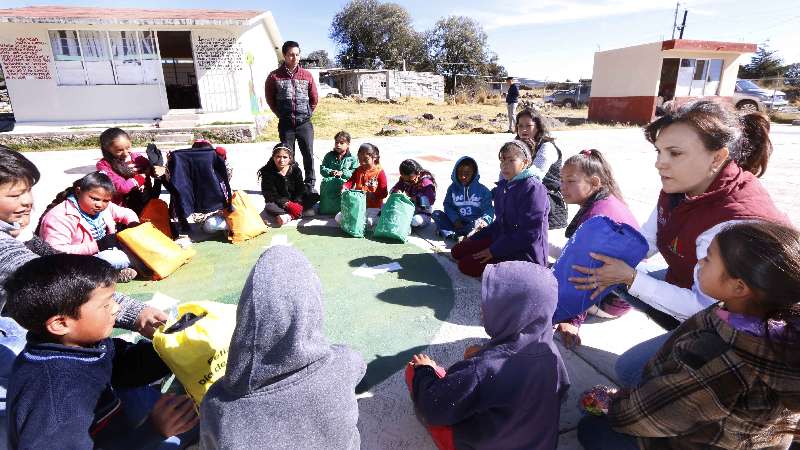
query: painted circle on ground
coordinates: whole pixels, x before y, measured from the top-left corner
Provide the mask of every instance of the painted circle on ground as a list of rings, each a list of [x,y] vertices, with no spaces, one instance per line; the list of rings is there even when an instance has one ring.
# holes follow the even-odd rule
[[[426,348],[449,315],[454,303],[453,287],[449,276],[430,253],[412,244],[391,244],[368,239],[345,238],[337,227],[307,227],[273,229],[259,237],[238,245],[214,241],[195,243],[196,254],[190,262],[165,279],[158,281],[138,281],[118,285],[118,290],[142,301],[150,300],[155,292],[163,293],[181,302],[207,300],[234,304],[238,302],[243,285],[254,263],[267,247],[274,243],[289,244],[302,251],[312,264],[323,285],[326,312],[325,331],[330,342],[346,344],[360,352],[368,364],[367,373],[357,391],[368,390],[403,368],[413,355]],[[399,271],[378,273],[367,269],[397,262],[401,267]],[[293,289],[298,287],[285,286],[278,288]]]

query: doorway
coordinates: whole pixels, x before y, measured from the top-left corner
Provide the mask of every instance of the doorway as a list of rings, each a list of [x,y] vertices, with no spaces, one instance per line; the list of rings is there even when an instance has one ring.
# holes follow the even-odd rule
[[[191,35],[189,31],[159,31],[157,35],[161,58],[161,62],[167,95],[169,109],[200,109],[201,105],[191,40]]]
[[[672,100],[675,96],[679,70],[680,58],[663,58],[659,85],[658,96],[662,102]]]

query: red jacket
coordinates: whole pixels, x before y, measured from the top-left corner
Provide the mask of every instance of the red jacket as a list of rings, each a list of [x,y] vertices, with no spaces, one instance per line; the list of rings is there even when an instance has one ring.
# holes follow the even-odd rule
[[[662,191],[658,203],[657,247],[669,266],[666,276],[666,282],[684,288],[691,288],[693,284],[693,270],[697,263],[696,248],[696,241],[699,235],[716,225],[730,220],[763,220],[789,224],[787,216],[776,208],[769,195],[754,175],[742,169],[733,162],[729,162],[723,169],[704,194],[691,198],[686,198],[685,194],[667,194]]]
[[[265,84],[265,94],[267,102],[273,112],[284,126],[291,124],[293,128],[308,121],[311,117],[318,102],[318,95],[313,75],[309,71],[298,66],[293,73],[289,72],[284,63],[278,68],[270,73]]]

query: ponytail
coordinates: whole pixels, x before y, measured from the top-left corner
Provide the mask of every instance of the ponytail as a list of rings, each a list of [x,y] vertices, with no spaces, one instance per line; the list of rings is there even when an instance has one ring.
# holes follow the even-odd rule
[[[116,192],[113,183],[106,173],[97,171],[90,173],[72,183],[72,185],[56,195],[56,196],[43,211],[34,234],[40,235],[41,224],[44,218],[50,210],[67,199],[70,195],[74,195],[79,191],[88,191],[97,188],[101,188],[112,194]]]
[[[741,131],[741,136],[731,147],[731,152],[738,165],[758,177],[762,176],[766,171],[773,147],[769,136],[770,128],[770,122],[767,116],[762,113],[752,113],[740,117]]]

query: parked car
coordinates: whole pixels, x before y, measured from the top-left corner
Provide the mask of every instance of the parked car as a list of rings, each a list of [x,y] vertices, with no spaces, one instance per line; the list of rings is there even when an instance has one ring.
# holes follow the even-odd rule
[[[551,94],[544,97],[544,102],[554,104],[554,105],[572,108],[583,105],[587,105],[589,101],[591,89],[591,85],[582,85],[566,90],[559,90],[555,91]]]
[[[733,97],[733,102],[737,109],[743,112],[755,112],[780,108],[788,105],[786,98],[785,93],[781,91],[761,88],[750,80],[737,80]]]

